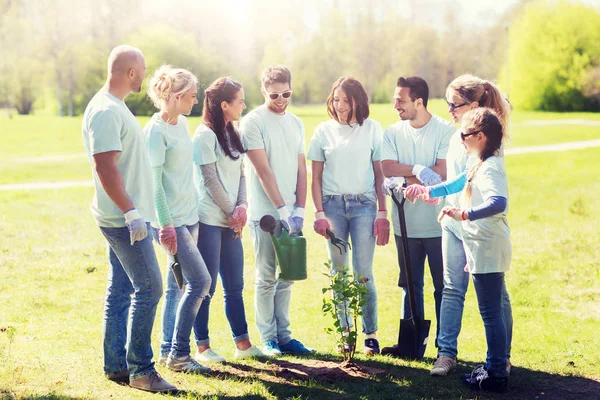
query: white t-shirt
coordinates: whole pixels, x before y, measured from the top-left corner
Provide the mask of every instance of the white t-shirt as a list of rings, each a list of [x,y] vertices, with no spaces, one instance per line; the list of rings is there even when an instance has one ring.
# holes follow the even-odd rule
[[[198,221],[196,193],[193,186],[192,142],[190,137],[188,121],[185,117],[180,115],[176,125],[169,124],[160,117],[159,113],[155,113],[143,129],[147,139],[151,167],[163,166],[162,183],[170,213],[175,227],[195,225]],[[158,227],[156,216],[152,221],[153,226]]]
[[[507,220],[508,204],[505,212],[473,221],[462,221],[463,233],[463,242],[470,272],[475,274],[486,273],[505,272],[510,268],[510,264],[512,251],[510,237],[510,231]],[[508,186],[503,157],[491,156],[479,167],[471,181],[472,195],[470,204],[462,205],[466,208],[479,206],[492,196],[502,196],[508,199]]]
[[[332,119],[317,126],[309,146],[308,156],[309,160],[325,162],[322,180],[322,195],[362,194],[376,202],[375,181],[373,162],[381,160],[381,144],[383,135],[381,125],[374,120],[366,119],[361,126],[357,124],[352,125],[342,124]]]
[[[219,181],[224,189],[231,203],[235,206],[239,190],[241,174],[241,165],[243,158],[241,154],[237,160],[233,160],[224,153],[213,130],[202,123],[197,129],[192,140],[193,144],[194,159],[195,169],[194,178],[199,196],[199,203],[198,210],[201,222],[208,225],[224,227],[229,227],[226,214],[214,201],[209,194],[204,182],[199,166],[203,165],[216,163],[216,170]]]
[[[270,167],[275,177],[279,191],[290,212],[294,211],[296,200],[296,190],[298,170],[298,156],[305,153],[305,138],[304,127],[301,120],[296,116],[287,111],[282,115],[275,114],[263,105],[249,113],[241,120],[240,127],[244,146],[246,150],[265,149]],[[269,199],[263,188],[251,162],[246,162],[249,192],[248,199],[249,204],[248,213],[250,220],[258,220],[268,214],[280,219],[276,208]]]
[[[408,120],[399,121],[386,129],[382,146],[382,161],[391,160],[410,165],[420,164],[430,168],[436,164],[437,159],[445,159],[451,135],[455,130],[454,126],[449,122],[433,114],[431,120],[424,126],[418,129],[413,128]],[[407,201],[404,205],[408,238],[428,238],[441,236],[441,227],[437,219],[438,214],[443,206],[443,201],[438,205],[433,205],[418,201],[413,204]],[[400,236],[400,230],[397,207],[392,203],[392,218],[395,234]]]
[[[84,144],[92,169],[95,192],[90,209],[98,226],[105,227],[126,227],[124,215],[106,193],[94,168],[93,155],[111,151],[117,151],[116,163],[124,184],[124,188],[133,202],[134,206],[146,221],[151,221],[154,217],[155,211],[153,197],[153,186],[150,163],[144,135],[141,127],[124,102],[102,88],[92,99],[86,108],[82,123],[82,136]]]

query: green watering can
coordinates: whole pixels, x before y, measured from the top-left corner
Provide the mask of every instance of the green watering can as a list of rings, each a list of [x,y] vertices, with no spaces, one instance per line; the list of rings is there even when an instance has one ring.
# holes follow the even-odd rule
[[[276,259],[279,266],[280,272],[278,279],[287,280],[305,280],[307,277],[307,269],[306,250],[307,246],[305,237],[303,237],[301,232],[296,236],[290,236],[287,230],[284,227],[280,236],[278,238],[274,233],[276,225],[276,221],[274,217],[270,215],[264,215],[260,221],[260,226],[263,231],[269,233],[276,255]]]

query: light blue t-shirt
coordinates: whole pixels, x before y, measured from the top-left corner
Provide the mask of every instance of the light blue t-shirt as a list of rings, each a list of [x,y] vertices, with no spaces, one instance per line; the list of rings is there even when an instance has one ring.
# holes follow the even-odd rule
[[[381,145],[383,134],[381,125],[374,120],[366,119],[361,126],[357,124],[352,125],[342,124],[332,119],[318,125],[310,142],[308,153],[308,160],[325,162],[322,180],[322,195],[363,194],[375,202],[377,201],[375,186],[375,179],[373,167],[373,162],[381,160]]]
[[[429,167],[434,166],[437,159],[445,159],[450,139],[455,129],[451,123],[433,114],[431,120],[424,126],[418,129],[413,128],[408,120],[396,122],[385,130],[382,148],[382,160],[391,160],[410,165],[420,164]],[[437,219],[438,214],[443,206],[443,201],[438,205],[433,205],[420,201],[413,203],[407,201],[404,205],[408,238],[428,238],[441,236],[441,227]],[[392,203],[392,218],[395,234],[400,236],[400,229],[396,205]]]
[[[281,116],[270,111],[263,105],[249,113],[241,120],[240,131],[242,135],[245,149],[250,150],[265,149],[270,167],[275,177],[279,191],[290,212],[294,210],[296,201],[296,190],[298,170],[298,156],[305,153],[305,140],[304,127],[300,119],[288,111]],[[278,219],[279,215],[276,208],[269,199],[263,188],[251,162],[246,161],[249,191],[248,201],[249,205],[248,212],[250,220],[258,220],[268,214]]]
[[[163,171],[162,182],[169,210],[175,227],[195,225],[198,221],[197,207],[197,197],[194,187],[193,179],[192,142],[189,132],[187,119],[183,116],[179,116],[177,124],[173,125],[166,122],[156,112],[145,126],[144,131],[146,137],[150,162],[152,167],[162,166]],[[156,214],[152,220],[153,226],[158,226],[158,219]]]
[[[201,222],[208,225],[224,227],[229,227],[227,220],[227,215],[214,201],[211,197],[206,188],[199,166],[203,165],[216,163],[216,170],[219,181],[224,189],[231,203],[235,206],[238,197],[243,156],[241,154],[237,160],[233,160],[224,153],[213,130],[202,123],[196,130],[193,139],[194,179],[199,196],[198,211]]]
[[[92,98],[85,111],[82,123],[82,136],[84,144],[92,169],[95,192],[90,208],[96,222],[100,227],[126,227],[124,215],[106,193],[94,168],[93,155],[113,151],[117,151],[116,161],[118,169],[123,180],[125,190],[131,199],[135,207],[146,221],[151,221],[155,213],[153,198],[153,185],[149,159],[144,136],[141,127],[124,102],[102,89]]]

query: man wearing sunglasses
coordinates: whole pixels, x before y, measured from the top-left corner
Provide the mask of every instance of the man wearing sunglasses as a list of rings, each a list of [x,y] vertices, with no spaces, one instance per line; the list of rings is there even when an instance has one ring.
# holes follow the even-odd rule
[[[249,167],[249,202],[248,215],[250,231],[254,246],[256,278],[255,287],[255,317],[258,330],[264,345],[263,352],[270,356],[278,356],[284,353],[302,354],[314,351],[305,347],[301,342],[291,337],[289,313],[292,281],[277,279],[275,254],[269,235],[260,228],[259,221],[265,215],[271,215],[277,219],[276,235],[284,228],[292,235],[298,234],[302,228],[307,190],[307,175],[305,157],[305,140],[304,127],[300,119],[286,110],[290,102],[292,92],[290,71],[285,66],[273,66],[265,69],[262,74],[262,93],[266,102],[241,120],[240,130],[250,163]]]
[[[399,77],[394,94],[394,106],[401,120],[386,129],[382,146],[382,165],[384,174],[387,178],[383,189],[392,195],[403,196],[395,189],[405,181],[409,184],[418,183],[428,186],[442,182],[446,177],[446,155],[451,137],[455,130],[451,123],[429,112],[427,106],[429,91],[426,81],[419,77]],[[408,298],[406,268],[411,267],[416,300],[417,319],[424,319],[424,265],[427,258],[433,282],[437,325],[439,332],[439,320],[443,286],[443,268],[440,225],[436,217],[443,206],[421,202],[412,204],[408,202],[404,204],[411,266],[404,265],[404,261],[398,216],[396,207],[392,207],[392,219],[394,227],[400,273],[398,285],[403,288],[404,294],[403,319],[412,318]],[[393,353],[396,349],[389,347],[382,349],[382,353]]]

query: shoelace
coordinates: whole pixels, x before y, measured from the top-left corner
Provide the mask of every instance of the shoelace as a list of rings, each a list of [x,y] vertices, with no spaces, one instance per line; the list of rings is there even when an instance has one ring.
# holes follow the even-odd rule
[[[475,378],[473,377],[477,378],[478,375],[484,371],[487,373],[487,371],[485,371],[485,369],[484,365],[479,365],[472,371],[471,375],[471,379]]]
[[[191,357],[188,364],[185,368],[191,371],[205,371],[208,369],[207,368],[203,366],[195,360],[192,358]]]

